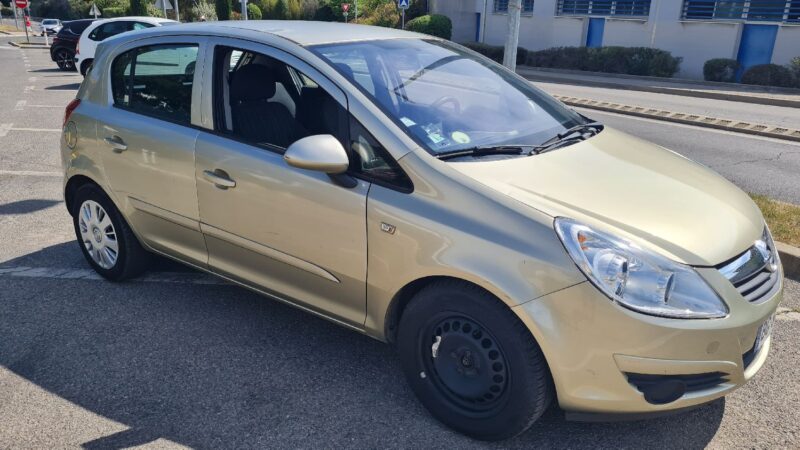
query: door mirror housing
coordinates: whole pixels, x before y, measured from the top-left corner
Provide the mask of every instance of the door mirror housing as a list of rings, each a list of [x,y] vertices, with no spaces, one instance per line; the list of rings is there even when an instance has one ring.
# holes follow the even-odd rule
[[[344,148],[337,138],[329,134],[324,135],[316,135],[303,138],[293,143],[289,146],[284,154],[284,159],[288,165],[298,168],[322,172],[332,175],[342,174],[348,170],[349,164],[349,158]]]

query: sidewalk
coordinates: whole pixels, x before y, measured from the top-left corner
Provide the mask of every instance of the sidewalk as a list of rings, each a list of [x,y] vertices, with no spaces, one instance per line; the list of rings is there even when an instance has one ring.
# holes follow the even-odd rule
[[[518,66],[517,72],[529,80],[554,83],[619,89],[712,99],[777,106],[800,108],[800,89],[764,87],[731,83],[720,83],[678,79],[636,76],[621,74],[612,74],[543,68],[536,68],[528,66]]]

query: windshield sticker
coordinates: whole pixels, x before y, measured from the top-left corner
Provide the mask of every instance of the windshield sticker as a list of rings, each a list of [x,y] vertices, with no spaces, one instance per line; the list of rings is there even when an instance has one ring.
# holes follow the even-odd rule
[[[410,127],[416,125],[416,123],[412,120],[406,117],[403,117],[399,119],[401,120],[401,121],[405,126]]]
[[[445,139],[440,133],[436,132],[432,132],[428,134],[428,138],[435,144],[440,144]]]
[[[471,140],[469,136],[465,133],[460,131],[456,131],[451,134],[451,136],[452,140],[457,143],[460,144],[468,144]]]

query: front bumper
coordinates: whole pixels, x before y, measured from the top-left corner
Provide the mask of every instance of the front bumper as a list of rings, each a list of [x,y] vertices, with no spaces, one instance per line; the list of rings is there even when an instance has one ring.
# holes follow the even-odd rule
[[[748,303],[716,269],[697,269],[721,295],[731,310],[726,318],[684,320],[648,316],[627,309],[611,301],[588,281],[517,306],[514,310],[532,332],[540,345],[548,362],[554,381],[560,406],[569,413],[648,415],[700,405],[726,395],[747,382],[764,365],[771,343],[770,337],[764,339],[758,352],[752,352],[760,326],[772,317],[782,297],[782,277],[767,300],[757,304]],[[654,397],[647,386],[663,381],[682,384],[684,389],[676,396]]]

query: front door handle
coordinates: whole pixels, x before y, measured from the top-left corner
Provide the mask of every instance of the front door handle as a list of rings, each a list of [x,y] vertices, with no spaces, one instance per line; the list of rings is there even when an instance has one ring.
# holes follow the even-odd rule
[[[220,169],[215,169],[214,171],[208,170],[204,170],[203,174],[206,179],[211,182],[216,186],[221,189],[225,189],[232,188],[236,187],[236,182],[230,178],[226,172]]]
[[[113,136],[105,137],[104,140],[108,145],[112,147],[113,151],[116,153],[120,153],[124,151],[128,148],[127,144],[123,140],[123,139],[116,135]]]

